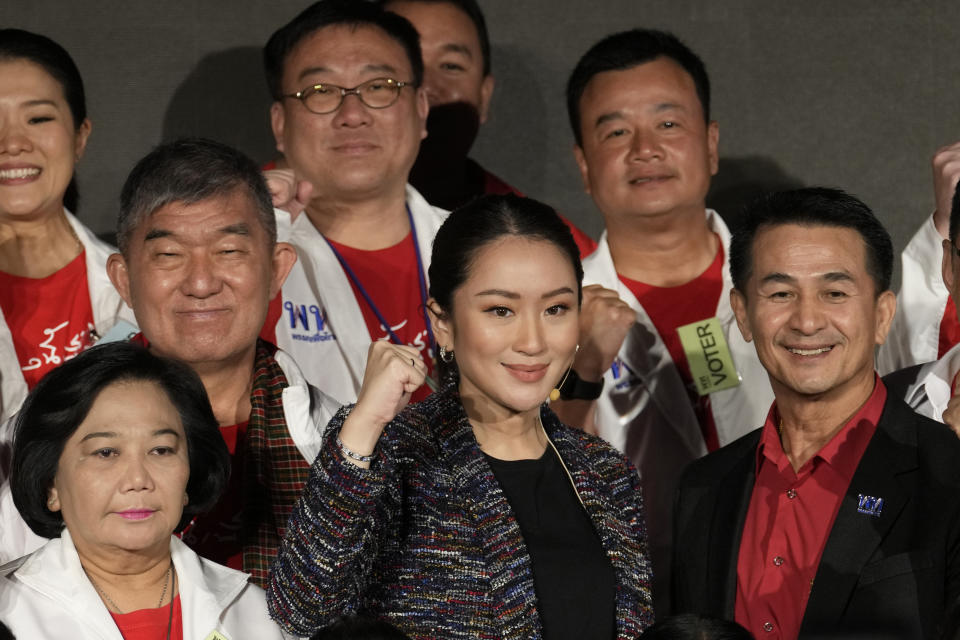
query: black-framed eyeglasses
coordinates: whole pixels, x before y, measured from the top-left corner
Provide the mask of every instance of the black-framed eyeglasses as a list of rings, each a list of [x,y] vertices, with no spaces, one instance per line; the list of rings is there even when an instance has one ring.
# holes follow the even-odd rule
[[[395,80],[391,78],[377,78],[365,82],[352,88],[347,88],[336,85],[324,83],[313,85],[295,93],[282,95],[281,98],[292,98],[300,100],[307,109],[313,113],[322,115],[336,111],[341,105],[347,95],[356,95],[361,102],[369,108],[378,109],[384,109],[394,104],[398,99],[402,88],[412,84],[407,82]]]

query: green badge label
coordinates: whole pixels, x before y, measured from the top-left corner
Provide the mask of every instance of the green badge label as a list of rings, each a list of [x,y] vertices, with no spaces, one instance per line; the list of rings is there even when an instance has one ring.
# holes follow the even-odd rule
[[[740,378],[737,372],[719,320],[715,317],[678,327],[677,332],[683,347],[698,392],[701,396],[733,387],[740,385]]]
[[[204,640],[229,640],[226,636],[215,630],[209,633]]]

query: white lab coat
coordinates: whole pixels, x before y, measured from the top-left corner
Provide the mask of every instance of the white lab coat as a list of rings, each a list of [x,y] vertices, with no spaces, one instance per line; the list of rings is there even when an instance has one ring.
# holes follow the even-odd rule
[[[108,610],[83,570],[70,534],[65,530],[60,539],[52,539],[34,553],[0,567],[0,618],[18,638],[39,640],[65,638],[89,640],[123,640]],[[260,588],[247,582],[247,574],[213,563],[198,556],[177,538],[171,537],[170,547],[181,601],[184,640],[206,640],[214,630],[227,640],[267,640],[287,637],[269,617],[264,594]]]
[[[613,367],[605,373],[603,393],[598,401],[595,419],[599,435],[626,454],[639,469],[643,486],[655,580],[654,595],[662,606],[669,581],[669,558],[673,494],[682,471],[687,464],[708,452],[682,379],[666,347],[645,310],[630,290],[618,278],[604,231],[596,251],[584,260],[584,284],[598,284],[613,290],[637,312],[637,321],[627,335]],[[715,211],[705,210],[708,227],[719,236],[724,248],[723,289],[716,312],[741,379],[740,386],[710,394],[710,403],[721,447],[762,425],[774,399],[767,374],[758,359],[754,346],[744,340],[736,324],[729,300],[729,292],[732,287],[729,268],[730,231]]]
[[[304,214],[299,215],[292,224],[288,213],[276,210],[279,239],[290,243],[296,248],[299,258],[282,288],[282,313],[276,327],[277,345],[293,357],[311,383],[342,403],[355,402],[362,382],[371,337],[347,276],[327,243]],[[433,238],[448,213],[429,204],[415,189],[407,184],[406,197],[416,228],[416,240],[422,258],[425,278],[430,264]]]
[[[289,383],[282,393],[282,401],[287,428],[294,443],[305,460],[312,464],[323,444],[323,432],[327,424],[340,407],[338,403],[308,383],[300,370],[289,355],[279,350],[273,355]],[[13,501],[8,478],[0,478],[0,539],[0,562],[6,562],[29,553],[43,545],[47,540],[34,534],[21,517]],[[12,435],[11,420],[1,432],[7,440]],[[0,440],[0,447],[10,444]]]
[[[129,323],[132,331],[136,330],[136,322],[132,311],[122,300],[107,276],[106,267],[107,258],[116,251],[113,247],[100,240],[74,216],[69,212],[65,212],[68,220],[84,248],[88,287],[96,332],[102,337],[121,320]],[[27,394],[26,383],[22,374],[9,329],[0,311],[0,423],[4,422],[18,410]]]
[[[901,280],[900,291],[897,296],[897,310],[886,341],[878,351],[878,369],[881,375],[914,365],[934,361],[938,358],[940,326],[949,298],[949,292],[942,278],[942,239],[930,216],[920,227],[901,254]]]

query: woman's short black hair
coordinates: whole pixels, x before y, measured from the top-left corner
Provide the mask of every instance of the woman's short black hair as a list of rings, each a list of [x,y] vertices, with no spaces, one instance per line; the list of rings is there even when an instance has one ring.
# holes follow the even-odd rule
[[[59,537],[64,525],[61,513],[47,509],[48,493],[53,484],[62,452],[66,443],[86,417],[99,394],[110,385],[120,382],[141,381],[151,382],[160,387],[178,412],[186,437],[190,470],[187,491],[189,499],[178,527],[178,531],[196,514],[210,509],[216,504],[229,479],[231,461],[203,385],[196,373],[185,364],[151,354],[146,348],[129,342],[114,342],[93,347],[49,372],[31,392],[16,418],[10,482],[14,502],[24,520],[37,535],[48,538]]]
[[[19,29],[0,29],[0,61],[26,60],[41,67],[60,84],[74,121],[74,128],[80,127],[87,115],[83,82],[79,71],[72,58],[63,47],[48,37]]]
[[[698,614],[681,614],[662,619],[648,629],[640,636],[638,640],[753,640],[752,634],[736,622]]]

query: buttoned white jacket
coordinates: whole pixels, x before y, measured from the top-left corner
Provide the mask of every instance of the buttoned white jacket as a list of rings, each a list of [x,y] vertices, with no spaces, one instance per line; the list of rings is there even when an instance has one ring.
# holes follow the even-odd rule
[[[19,639],[45,639],[122,640],[121,633],[83,569],[69,531],[65,530],[59,539],[52,539],[34,553],[0,567],[0,618]],[[184,640],[206,640],[213,631],[219,633],[216,640],[268,640],[289,637],[269,618],[263,590],[247,582],[247,574],[202,559],[177,538],[171,537],[170,547],[181,600],[183,634]]]
[[[95,328],[98,335],[103,336],[121,320],[130,324],[131,330],[135,332],[136,322],[132,310],[124,303],[107,276],[106,267],[107,258],[116,251],[112,246],[100,240],[71,213],[65,212],[68,220],[84,248],[88,287]],[[0,311],[0,425],[18,410],[27,394],[27,388],[15,350],[9,329]]]
[[[309,382],[342,403],[354,402],[361,386],[371,337],[347,276],[326,241],[302,212],[292,223],[287,212],[276,210],[279,239],[290,243],[297,249],[298,259],[282,288],[282,314],[276,326],[277,344],[297,362]],[[430,205],[411,185],[406,186],[406,199],[416,230],[416,242],[421,255],[425,279],[429,268],[433,238],[449,212]]]

